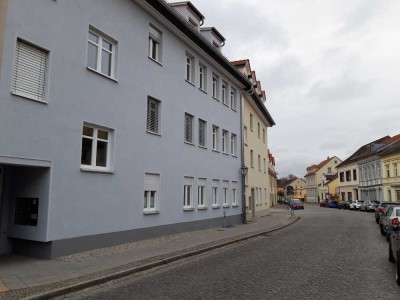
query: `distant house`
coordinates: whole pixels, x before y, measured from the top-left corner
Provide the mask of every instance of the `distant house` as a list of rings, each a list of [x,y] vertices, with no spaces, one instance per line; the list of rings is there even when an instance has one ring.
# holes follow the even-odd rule
[[[287,192],[287,187],[290,186],[292,187],[293,194],[291,196],[292,199],[300,199],[304,200],[306,198],[307,192],[306,187],[306,183],[305,179],[299,178],[298,178],[288,183],[285,189]]]
[[[319,163],[320,164],[313,165],[307,168],[307,174],[305,175],[306,183],[307,196],[306,201],[309,202],[317,203],[324,199],[329,199],[328,190],[326,185],[329,180],[329,176],[332,176],[336,174],[336,167],[341,161],[337,156],[329,157],[328,155],[327,159]]]

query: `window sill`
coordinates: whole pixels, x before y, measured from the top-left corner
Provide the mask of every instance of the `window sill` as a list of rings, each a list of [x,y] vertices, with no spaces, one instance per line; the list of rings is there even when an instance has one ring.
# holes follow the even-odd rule
[[[161,134],[159,133],[154,132],[146,130],[147,133],[153,135],[161,137]]]
[[[230,106],[226,103],[221,103],[225,106],[228,107]]]
[[[184,143],[188,145],[194,146],[196,145],[190,142],[184,141]]]
[[[209,208],[205,207],[198,207],[198,210],[207,210]]]
[[[240,205],[236,204],[232,204],[232,207],[238,207]]]
[[[231,108],[232,110],[233,111],[237,113],[237,109]]]
[[[118,80],[113,77],[111,77],[102,73],[97,71],[97,70],[92,69],[88,67],[86,67],[89,71],[99,75],[110,80],[116,82],[114,83],[118,83]]]
[[[148,57],[149,59],[155,63],[162,67],[163,66],[161,62],[154,59],[149,56]]]
[[[234,154],[230,156],[233,156],[231,157],[238,158],[238,156]]]
[[[186,82],[194,87],[195,87],[195,84],[191,82],[186,79],[185,80]]]
[[[144,211],[143,214],[146,215],[156,215],[160,213],[159,211]]]
[[[80,170],[83,172],[90,172],[99,173],[114,174],[114,170],[106,169],[100,169],[87,167],[83,167],[81,166]]]
[[[207,94],[207,91],[201,88],[199,88],[199,91],[204,92],[202,93]]]
[[[223,205],[223,208],[230,208],[230,205]]]
[[[22,94],[13,92],[11,92],[12,95],[28,100],[29,100],[43,104],[48,104],[48,102],[41,100],[35,99],[31,97],[30,97],[27,95]]]
[[[227,156],[231,155],[230,154],[226,152],[223,152],[221,153]]]
[[[202,149],[208,150],[207,149],[207,148],[208,147],[199,145],[198,147]]]
[[[220,153],[220,151],[213,149],[212,150],[213,152]]]
[[[219,102],[220,100],[217,98],[213,96],[212,98],[215,100]]]
[[[192,207],[185,207],[184,206],[183,211],[194,211],[194,208]]]
[[[221,207],[218,205],[213,205],[212,208],[215,209],[219,209]]]

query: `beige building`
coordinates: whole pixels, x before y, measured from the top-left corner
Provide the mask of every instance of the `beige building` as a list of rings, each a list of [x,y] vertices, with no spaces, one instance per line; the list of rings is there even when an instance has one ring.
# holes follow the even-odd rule
[[[266,98],[265,93],[262,89],[260,83],[257,79],[255,73],[251,69],[249,59],[232,62],[238,69],[238,70],[248,77],[253,84],[253,90],[243,96],[242,106],[243,138],[244,164],[248,169],[245,182],[246,212],[246,218],[250,219],[255,217],[257,213],[261,212],[271,207],[271,188],[269,180],[269,165],[268,148],[267,129],[275,124],[265,105]]]
[[[287,186],[291,186],[293,189],[293,193],[291,196],[292,199],[300,199],[304,200],[306,197],[306,182],[305,180],[301,178],[297,178],[288,184]]]
[[[382,163],[383,179],[383,201],[400,201],[400,140],[388,146],[380,155],[380,158]]]
[[[313,165],[307,168],[307,174],[305,175],[306,181],[306,185],[307,195],[306,200],[307,202],[318,203],[322,200],[329,198],[329,193],[327,184],[333,177],[336,173],[336,166],[342,162],[337,156],[329,157],[325,160],[316,165]]]

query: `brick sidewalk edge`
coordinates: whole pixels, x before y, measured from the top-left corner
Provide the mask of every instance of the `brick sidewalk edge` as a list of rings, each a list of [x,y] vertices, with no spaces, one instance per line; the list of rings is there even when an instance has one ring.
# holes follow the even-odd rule
[[[54,297],[58,297],[64,295],[74,292],[97,285],[131,275],[140,272],[171,263],[176,261],[224,247],[233,244],[248,240],[265,234],[280,230],[289,226],[297,222],[300,218],[299,216],[295,216],[295,218],[288,223],[280,227],[275,228],[263,231],[253,232],[239,236],[238,238],[234,238],[228,241],[209,246],[204,248],[161,259],[145,264],[141,266],[131,267],[124,270],[116,272],[74,284],[69,285],[59,288],[22,298],[22,300],[37,300],[50,299]],[[152,258],[157,260],[157,256]]]

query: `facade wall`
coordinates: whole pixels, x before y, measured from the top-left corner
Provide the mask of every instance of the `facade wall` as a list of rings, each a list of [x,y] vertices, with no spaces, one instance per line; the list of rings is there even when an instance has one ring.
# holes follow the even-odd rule
[[[306,177],[306,194],[307,192],[306,201],[309,202],[314,203],[318,202],[318,197],[316,185],[316,177],[314,173],[313,175],[307,176]]]
[[[87,0],[78,4],[67,1],[29,1],[15,0],[9,2],[0,75],[0,129],[2,127],[0,149],[0,165],[7,165],[6,176],[19,179],[9,190],[9,197],[4,198],[1,220],[8,237],[43,242],[63,242],[74,243],[74,239],[135,231],[168,226],[170,232],[194,228],[187,224],[211,224],[214,220],[239,222],[241,213],[241,201],[240,106],[234,110],[211,97],[212,74],[215,73],[237,91],[239,100],[241,87],[233,78],[189,41],[182,39],[173,29],[147,13],[133,1],[121,0]],[[13,67],[17,39],[22,39],[49,52],[44,101],[39,102],[11,94]],[[81,167],[83,124],[88,123],[110,131],[109,169],[96,171]],[[90,26],[115,43],[115,78],[109,78],[87,68],[88,34]],[[27,189],[24,197],[40,197],[39,227],[14,225],[12,215],[16,191],[21,186],[27,187],[27,179],[41,173],[40,190]],[[158,213],[146,214],[143,208],[144,182],[146,174],[158,174]],[[160,134],[151,134],[146,131],[147,104],[149,95],[160,102]],[[162,61],[158,63],[148,57],[149,23],[162,32]],[[237,135],[237,150],[234,154],[221,152],[222,129]],[[193,143],[184,143],[185,112],[193,117]],[[192,178],[191,209],[184,209],[183,195],[186,178]],[[194,60],[193,84],[185,81],[185,65],[188,52]],[[198,141],[198,119],[206,120],[206,146],[200,147]],[[205,210],[198,207],[197,200],[199,179],[205,180]],[[199,63],[206,67],[206,90],[199,90]],[[218,180],[218,206],[212,207],[212,180]],[[219,127],[218,149],[212,150],[212,125]],[[229,202],[223,207],[223,189],[226,184]],[[234,186],[236,190],[236,205],[232,205]],[[114,243],[125,240],[115,237]],[[39,169],[44,161],[46,170]],[[27,167],[33,161],[33,171]]]
[[[400,152],[399,152],[381,157],[383,181],[383,201],[400,201]]]
[[[369,158],[358,162],[359,170],[359,182],[360,200],[374,200],[383,201],[384,196],[382,186],[382,168],[380,159],[376,155]]]
[[[256,212],[271,208],[269,181],[268,170],[268,161],[269,161],[267,148],[267,125],[255,108],[250,104],[251,100],[245,98],[243,114],[244,134],[244,150],[245,164],[248,168],[248,172],[246,182],[246,210],[249,216],[254,216]]]
[[[360,199],[359,194],[359,171],[358,166],[355,162],[354,164],[349,164],[338,168],[337,173],[338,173],[339,187],[339,191],[338,197],[339,195],[341,201],[354,201]]]

